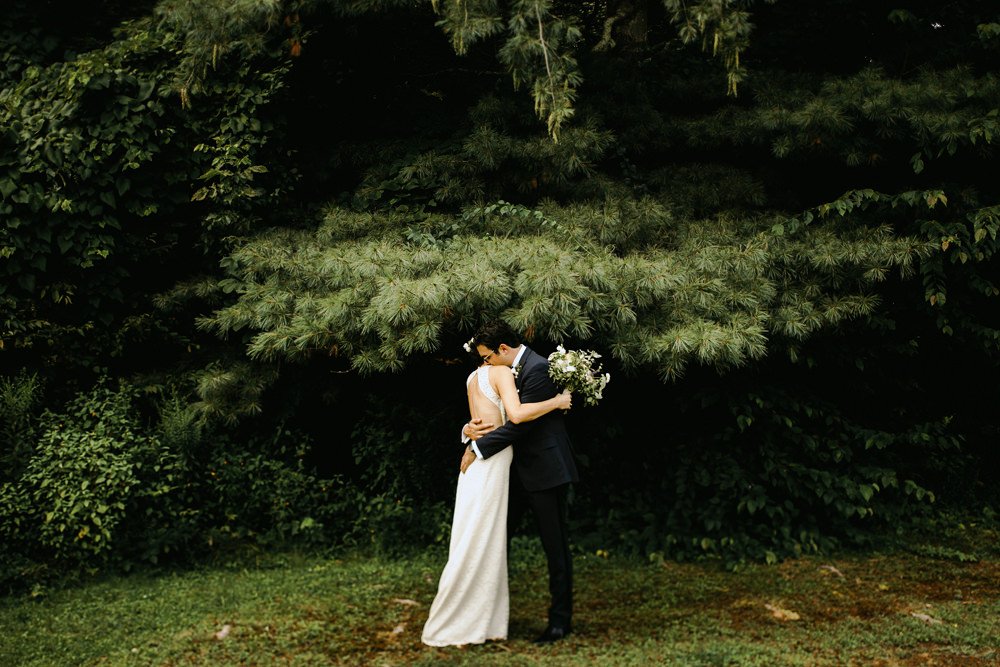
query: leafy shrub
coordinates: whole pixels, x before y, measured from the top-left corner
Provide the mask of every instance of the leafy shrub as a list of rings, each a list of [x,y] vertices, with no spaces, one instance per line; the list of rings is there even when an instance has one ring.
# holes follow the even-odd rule
[[[296,540],[323,542],[325,509],[329,496],[337,486],[335,482],[318,479],[306,469],[303,463],[305,449],[301,447],[295,451],[292,463],[285,460],[283,451],[271,452],[239,451],[238,446],[219,447],[208,460],[204,485],[204,511],[208,520],[207,527],[214,539],[254,538],[269,544],[278,544]]]
[[[670,433],[665,447],[644,449],[638,466],[632,458],[625,468],[607,456],[616,448],[585,446],[596,452],[587,472],[598,477],[588,482],[601,490],[601,497],[582,497],[582,512],[576,509],[585,548],[620,548],[633,553],[681,559],[720,558],[732,566],[746,560],[771,562],[808,553],[827,552],[845,544],[864,544],[877,535],[905,527],[928,516],[936,495],[924,482],[925,463],[956,453],[961,446],[947,418],[929,422],[876,426],[856,418],[815,395],[791,392],[775,386],[761,386],[747,393],[711,391],[695,397],[677,422],[688,426]],[[629,432],[609,434],[615,440],[631,440]],[[602,431],[591,427],[589,434]]]
[[[136,494],[130,514],[140,520],[133,543],[144,548],[130,557],[155,561],[160,554],[190,557],[204,551],[246,541],[274,546],[294,544],[313,546],[339,542],[351,531],[360,505],[356,489],[342,478],[320,479],[305,463],[312,444],[308,436],[281,423],[260,435],[251,435],[244,439],[220,426],[222,420],[203,421],[203,411],[174,394],[159,406],[160,419],[156,428],[158,448],[147,448],[143,469],[149,479],[142,492]]]
[[[68,404],[64,413],[59,414],[48,412],[43,416],[36,450],[19,482],[22,493],[17,496],[29,503],[21,517],[14,520],[22,529],[37,530],[39,546],[53,554],[57,560],[80,563],[106,559],[114,547],[119,526],[125,518],[127,504],[141,483],[137,453],[157,444],[143,430],[132,410],[132,391],[125,387],[115,391],[102,384],[91,391],[79,395]]]
[[[410,497],[393,497],[386,494],[370,495],[362,491],[358,496],[360,508],[350,536],[353,543],[364,548],[370,548],[381,555],[396,556],[405,554],[415,549],[423,549],[430,543],[447,544],[452,516],[453,506]]]
[[[348,542],[355,544],[369,543],[371,531],[390,535],[389,540],[412,542],[412,522],[368,499],[365,493],[341,476],[321,480],[305,464],[311,443],[306,436],[281,424],[265,435],[241,440],[199,419],[199,413],[178,393],[171,394],[157,406],[158,420],[150,425],[143,424],[137,390],[124,382],[114,389],[106,381],[72,399],[63,410],[30,416],[37,384],[30,378],[0,384],[6,414],[19,414],[18,442],[29,440],[23,433],[38,433],[20,475],[0,487],[0,580],[8,584],[14,579],[50,566],[53,573],[160,561],[165,558],[188,560],[235,542],[250,541],[270,545],[324,545]]]
[[[159,422],[150,430],[152,435],[131,451],[138,478],[142,481],[130,496],[126,509],[127,519],[124,528],[128,535],[121,545],[120,555],[127,561],[157,562],[164,555],[189,553],[200,529],[199,493],[192,472],[192,465],[202,444],[203,427],[179,395],[174,392],[158,406]]]
[[[458,433],[465,416],[453,414],[450,407],[432,403],[423,396],[416,398],[374,394],[367,397],[367,406],[352,430],[351,445],[359,483],[368,491],[388,497],[440,499],[442,487],[452,494],[461,450]],[[441,447],[439,443],[454,443],[450,450]]]
[[[424,393],[405,391],[402,397],[391,392],[368,395],[366,407],[352,430],[351,443],[358,487],[355,518],[348,539],[353,543],[387,555],[398,555],[414,548],[422,548],[431,543],[447,543],[452,516],[456,473],[461,449],[458,432],[463,419],[462,413],[453,413],[454,405],[442,406],[425,387]]]
[[[25,466],[32,453],[37,423],[36,413],[41,397],[41,382],[36,374],[29,374],[24,370],[17,376],[0,378],[0,480],[9,480],[16,479]]]

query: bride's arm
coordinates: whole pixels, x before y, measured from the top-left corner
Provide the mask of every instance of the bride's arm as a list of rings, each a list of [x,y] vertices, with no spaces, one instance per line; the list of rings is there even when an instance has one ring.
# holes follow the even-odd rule
[[[502,401],[509,420],[514,423],[520,423],[534,420],[556,409],[568,410],[571,406],[571,394],[565,391],[547,400],[533,403],[521,403],[515,384],[511,369],[505,366],[495,366],[490,369],[490,375],[495,384]]]

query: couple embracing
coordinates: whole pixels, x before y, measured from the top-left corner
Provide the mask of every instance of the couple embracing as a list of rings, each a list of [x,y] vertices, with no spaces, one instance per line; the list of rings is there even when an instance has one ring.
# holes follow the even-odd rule
[[[560,640],[571,632],[572,610],[572,566],[567,527],[566,508],[568,486],[579,479],[562,413],[571,407],[571,395],[558,391],[548,374],[548,360],[529,349],[512,329],[501,321],[484,326],[467,345],[483,363],[466,381],[471,420],[462,427],[462,438],[468,445],[460,466],[448,559],[422,635],[423,643],[433,646],[474,644],[508,638],[509,596],[507,573],[507,538],[529,505],[535,516],[548,564],[551,603],[546,630],[535,641],[541,644]]]

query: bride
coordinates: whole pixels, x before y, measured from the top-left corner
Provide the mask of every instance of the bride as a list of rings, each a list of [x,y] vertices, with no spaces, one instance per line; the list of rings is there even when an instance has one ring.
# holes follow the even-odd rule
[[[489,458],[473,462],[458,479],[448,561],[441,575],[438,590],[422,633],[422,643],[432,646],[478,644],[491,640],[508,638],[509,596],[507,572],[507,517],[510,467],[513,455],[512,446]],[[498,425],[511,421],[517,423],[531,421],[557,409],[568,410],[571,406],[571,394],[564,392],[542,402],[521,404],[512,371],[508,366],[491,366],[484,362],[466,381],[471,418]]]

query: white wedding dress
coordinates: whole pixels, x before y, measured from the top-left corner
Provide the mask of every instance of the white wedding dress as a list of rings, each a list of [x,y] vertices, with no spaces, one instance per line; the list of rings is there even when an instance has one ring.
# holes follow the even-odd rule
[[[509,604],[506,527],[509,491],[509,477],[514,448],[508,447],[488,459],[474,461],[464,474],[459,474],[448,558],[422,634],[423,643],[432,646],[479,644],[491,639],[506,639],[508,634]],[[499,409],[502,422],[507,421],[502,401],[489,383],[489,367],[482,367],[468,377],[467,384],[477,378],[479,391]]]

